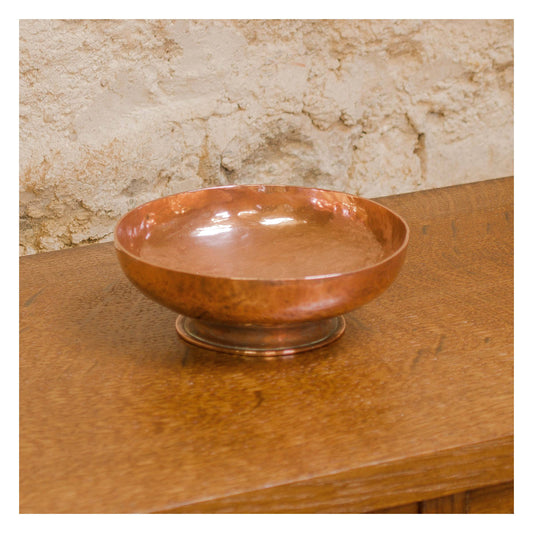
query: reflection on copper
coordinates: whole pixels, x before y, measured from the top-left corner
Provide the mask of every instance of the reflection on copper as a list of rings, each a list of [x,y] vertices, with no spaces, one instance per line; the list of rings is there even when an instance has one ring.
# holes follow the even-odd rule
[[[231,217],[230,213],[227,211],[223,211],[216,213],[211,219],[212,221],[216,223],[220,221],[221,220],[225,220]]]
[[[299,222],[290,217],[272,217],[270,218],[266,217],[258,221],[260,224],[269,226],[281,224],[292,224],[297,223]],[[307,222],[304,220],[305,221],[300,221],[303,223]]]
[[[243,210],[238,212],[237,215],[237,216],[241,217],[252,216],[257,214],[259,210],[255,209],[250,209],[252,210]]]
[[[191,236],[208,237],[231,231],[232,226],[228,224],[214,224],[214,225],[196,228],[191,232]]]
[[[183,193],[153,201],[136,208],[120,220],[115,230],[115,245],[120,263],[128,278],[145,294],[183,315],[177,323],[178,332],[186,341],[216,350],[251,355],[287,354],[322,346],[338,338],[344,329],[344,322],[336,318],[376,297],[391,284],[403,264],[408,240],[408,226],[399,216],[377,203],[344,193],[306,188],[261,185],[218,187]]]

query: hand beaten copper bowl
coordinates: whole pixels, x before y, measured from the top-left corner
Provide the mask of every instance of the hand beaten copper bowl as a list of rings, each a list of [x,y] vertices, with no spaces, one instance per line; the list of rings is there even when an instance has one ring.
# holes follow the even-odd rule
[[[404,261],[409,234],[408,226],[401,217],[375,202],[345,193],[303,187],[254,185],[250,186],[222,186],[177,194],[152,201],[138,207],[121,218],[115,230],[115,245],[120,263],[127,277],[147,296],[179,313],[176,325],[179,335],[187,342],[214,350],[232,353],[269,356],[290,354],[323,346],[339,338],[345,327],[344,314],[370,301],[384,291],[394,280]]]

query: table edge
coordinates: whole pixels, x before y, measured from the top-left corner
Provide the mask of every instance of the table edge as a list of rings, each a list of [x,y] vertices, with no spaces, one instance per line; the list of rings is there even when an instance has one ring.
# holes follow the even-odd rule
[[[177,513],[334,513],[344,512],[360,513],[448,495],[514,480],[514,434],[491,440],[434,452],[418,456],[405,457],[394,461],[373,464],[328,475],[250,491],[172,506],[168,508],[149,511],[156,514]]]

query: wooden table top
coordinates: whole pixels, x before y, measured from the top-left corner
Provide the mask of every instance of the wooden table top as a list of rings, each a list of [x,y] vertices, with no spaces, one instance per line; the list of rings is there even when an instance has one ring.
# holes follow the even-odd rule
[[[183,344],[174,330],[175,313],[142,296],[122,274],[111,242],[20,258],[20,509],[21,513],[242,512],[363,512],[513,480],[513,179],[507,178],[377,199],[406,218],[412,232],[406,263],[396,282],[379,298],[348,315],[344,337],[328,347],[286,358],[260,359],[219,354]]]

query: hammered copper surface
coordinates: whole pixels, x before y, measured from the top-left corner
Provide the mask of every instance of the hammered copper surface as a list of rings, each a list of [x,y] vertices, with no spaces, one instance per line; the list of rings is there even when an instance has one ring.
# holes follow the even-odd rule
[[[398,215],[375,202],[339,192],[307,188],[259,185],[218,187],[183,193],[155,200],[136,208],[121,219],[115,231],[115,244],[121,265],[128,278],[149,297],[187,317],[202,321],[200,325],[191,321],[177,331],[187,340],[202,345],[239,353],[256,352],[263,354],[272,352],[272,329],[262,336],[257,327],[276,327],[276,353],[299,352],[306,343],[310,349],[326,342],[321,333],[325,323],[310,328],[308,323],[327,320],[347,312],[371,300],[385,290],[395,278],[404,261],[408,237],[408,226]],[[236,337],[257,339],[253,344],[232,343],[227,339],[218,346],[212,338],[225,326],[252,328],[256,330]],[[294,338],[295,329],[283,333],[283,326],[302,324],[300,344]],[[338,329],[330,326],[329,342],[339,337]],[[193,334],[192,330],[205,332],[205,337]]]

